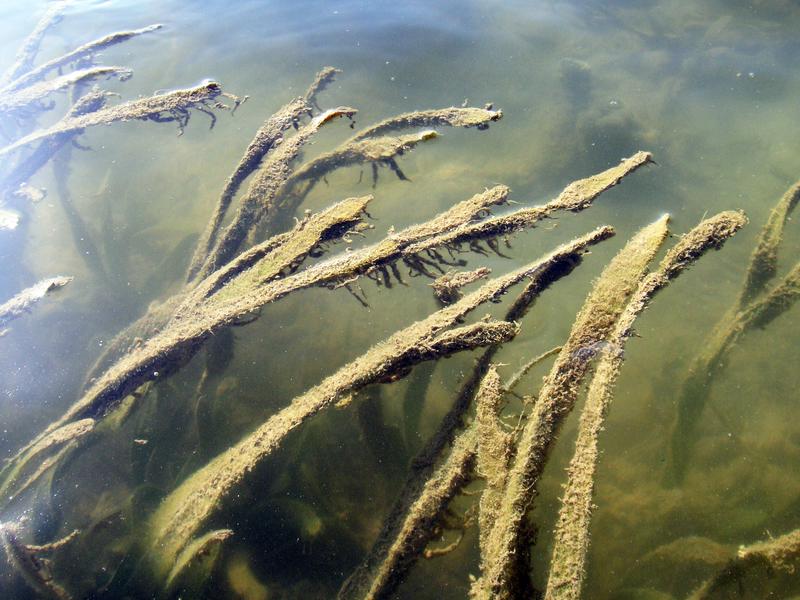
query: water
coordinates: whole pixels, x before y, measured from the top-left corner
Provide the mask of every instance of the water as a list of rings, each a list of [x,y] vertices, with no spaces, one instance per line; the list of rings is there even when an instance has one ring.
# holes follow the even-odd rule
[[[730,352],[696,426],[696,441],[682,485],[664,486],[662,477],[682,380],[711,329],[737,298],[756,237],[774,203],[800,175],[797,60],[800,10],[794,2],[479,2],[243,2],[74,1],[44,40],[38,63],[109,32],[163,23],[163,29],[103,51],[100,64],[133,67],[134,79],[101,83],[127,100],[216,78],[228,92],[251,97],[234,114],[220,113],[213,131],[206,116],[195,112],[181,137],[174,123],[132,122],[92,128],[78,138],[91,151],[64,150],[29,182],[48,194],[35,205],[23,204],[21,226],[0,236],[0,298],[5,299],[45,277],[70,274],[75,280],[13,323],[0,342],[0,453],[10,457],[79,398],[90,368],[121,329],[181,289],[186,266],[227,177],[265,117],[305,89],[319,68],[331,64],[344,71],[320,98],[321,105],[358,107],[357,128],[408,110],[493,102],[505,115],[487,131],[440,129],[442,137],[397,159],[409,183],[383,168],[373,191],[369,167],[338,170],[317,186],[301,208],[316,211],[346,196],[374,193],[369,241],[432,216],[490,185],[507,183],[516,202],[533,206],[554,197],[570,181],[602,170],[641,149],[652,151],[658,164],[633,174],[581,214],[569,214],[514,237],[508,259],[467,253],[468,269],[489,265],[495,276],[525,264],[560,243],[605,222],[616,227],[616,237],[594,248],[581,266],[540,298],[516,339],[496,357],[506,378],[527,360],[563,342],[593,279],[636,230],[668,211],[676,236],[718,210],[743,208],[752,222],[718,253],[712,252],[657,297],[624,350],[625,363],[602,438],[585,598],[684,597],[723,566],[739,545],[779,536],[798,527],[798,422],[795,418],[799,325],[792,309],[765,328],[747,333]],[[154,590],[138,567],[145,523],[162,498],[196,469],[246,435],[295,397],[390,334],[437,309],[426,279],[387,290],[365,280],[368,309],[343,290],[306,289],[263,309],[259,321],[214,337],[220,348],[204,388],[197,387],[207,360],[204,352],[148,392],[122,427],[95,438],[3,513],[5,523],[27,515],[26,542],[45,543],[79,529],[83,534],[55,558],[54,574],[75,596],[140,597]],[[330,598],[369,549],[404,480],[409,461],[432,434],[477,355],[466,353],[423,367],[395,384],[369,387],[350,407],[325,411],[289,436],[281,449],[247,478],[208,529],[233,528],[212,564],[211,577],[181,589],[184,598]],[[477,527],[473,523],[454,552],[417,563],[393,598],[464,598],[478,566]],[[565,468],[572,454],[579,406],[568,419],[550,458],[532,517],[538,529],[531,570],[535,587],[543,590]],[[0,5],[0,67],[6,67],[48,3]],[[795,580],[779,573],[744,589],[744,597],[790,597],[799,591]],[[353,133],[343,122],[324,127],[304,156],[327,152]],[[5,563],[0,581],[3,598],[35,598],[33,590]],[[779,277],[791,268],[800,249],[794,223],[789,220],[780,252]],[[525,376],[518,392],[535,395],[549,361]],[[53,124],[69,105],[61,93],[53,110],[39,115],[37,127]],[[65,198],[85,224],[84,236],[71,228]],[[463,496],[450,508],[461,517],[477,496]],[[476,310],[502,316],[502,306]],[[8,136],[18,124],[3,121]]]

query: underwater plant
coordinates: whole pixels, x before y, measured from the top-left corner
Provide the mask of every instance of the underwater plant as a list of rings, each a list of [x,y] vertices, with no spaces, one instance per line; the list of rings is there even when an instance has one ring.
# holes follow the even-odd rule
[[[381,200],[380,171],[408,182],[401,158],[440,139],[443,127],[485,131],[506,117],[492,105],[447,107],[401,113],[360,129],[331,149],[307,158],[309,146],[340,121],[355,127],[356,108],[344,105],[323,109],[319,102],[341,71],[324,66],[301,95],[290,99],[264,120],[220,190],[207,224],[182,247],[182,281],[104,345],[78,396],[0,466],[0,541],[15,579],[7,586],[47,597],[266,597],[270,592],[250,570],[257,557],[242,552],[240,516],[256,520],[270,501],[314,543],[328,527],[346,531],[349,510],[336,505],[335,492],[317,491],[333,505],[325,519],[285,491],[302,478],[304,465],[292,465],[292,475],[272,478],[271,465],[290,457],[301,436],[329,414],[375,429],[382,390],[416,377],[427,378],[422,386],[404,388],[421,403],[432,372],[423,368],[462,353],[476,357],[449,392],[452,402],[401,476],[393,475],[391,511],[373,517],[370,540],[358,539],[358,557],[338,582],[338,598],[392,598],[419,559],[435,559],[473,542],[479,557],[476,573],[462,572],[471,597],[577,599],[584,593],[600,436],[637,318],[659,292],[712,249],[719,249],[748,222],[742,211],[726,211],[710,216],[682,235],[650,270],[670,233],[668,214],[645,226],[614,256],[595,281],[562,344],[541,354],[527,355],[515,375],[502,377],[501,353],[528,327],[538,298],[580,266],[593,248],[616,234],[604,224],[568,238],[538,257],[516,256],[511,239],[559,216],[588,210],[601,195],[655,160],[649,152],[639,151],[600,172],[571,182],[550,202],[513,208],[509,186],[495,184],[419,223],[378,236],[369,209]],[[0,121],[11,135],[0,153],[4,161],[0,187],[0,228],[11,230],[35,217],[24,206],[41,191],[30,183],[52,161],[71,235],[88,270],[108,285],[110,297],[125,298],[110,274],[121,265],[85,221],[66,190],[72,148],[89,128],[126,122],[171,123],[183,134],[192,116],[203,112],[214,128],[219,110],[232,114],[249,98],[228,93],[215,81],[112,104],[113,94],[96,85],[113,76],[123,82],[133,73],[129,68],[93,64],[103,48],[163,32],[160,24],[108,34],[35,67],[39,46],[70,1],[54,1],[0,82]],[[339,367],[277,408],[264,399],[235,436],[214,435],[240,384],[225,377],[234,352],[242,346],[232,331],[262,322],[280,329],[279,318],[267,309],[289,298],[344,290],[365,313],[389,296],[368,296],[370,285],[387,291],[420,284],[436,301],[436,310],[391,331],[372,347],[347,349]],[[797,267],[770,291],[783,226],[800,197],[797,185],[776,206],[754,252],[742,295],[690,368],[673,433],[672,462],[677,482],[686,465],[694,423],[726,351],[749,329],[764,326],[791,305],[798,293]],[[574,454],[567,470],[545,587],[531,579],[530,555],[538,524],[531,519],[543,473],[568,416],[581,409]],[[691,597],[708,598],[760,567],[789,573],[798,555],[797,531],[743,548]],[[303,204],[330,174],[351,166],[370,169],[373,194],[347,196],[314,211]],[[123,484],[85,492],[77,506],[63,509],[59,491],[97,461],[116,462]],[[80,287],[80,280],[63,276],[43,279],[0,306],[0,330],[59,286]],[[45,100],[64,91],[71,94],[70,107],[53,124],[40,126],[38,118],[57,105]],[[518,394],[527,373],[552,359],[549,372],[530,394]],[[493,277],[493,261],[515,257],[522,265]],[[362,453],[380,454],[381,432],[373,432]],[[303,597],[303,589],[278,589],[275,595]],[[344,444],[346,435],[331,429],[326,436]],[[271,560],[281,561],[281,546],[276,543]],[[105,549],[82,561],[97,546]],[[266,480],[268,489],[251,492]]]

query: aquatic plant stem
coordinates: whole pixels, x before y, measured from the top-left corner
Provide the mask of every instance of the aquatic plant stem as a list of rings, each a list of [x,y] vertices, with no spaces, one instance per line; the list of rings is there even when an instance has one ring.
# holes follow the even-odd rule
[[[412,461],[412,470],[390,512],[374,545],[364,560],[343,584],[337,596],[340,600],[389,597],[400,583],[433,534],[429,523],[435,522],[443,509],[465,480],[463,474],[468,472],[477,447],[477,437],[471,424],[462,433],[458,433],[477,390],[499,348],[491,346],[481,355],[471,373],[461,387],[451,408],[427,443]],[[537,221],[561,209],[579,211],[589,207],[600,194],[640,167],[652,161],[650,153],[640,152],[619,165],[594,176],[572,182],[552,201],[543,206],[525,210],[528,218],[503,221],[500,231],[512,232],[517,228],[533,226]],[[510,307],[504,318],[510,321],[520,321],[546,287],[568,274],[580,263],[581,255],[577,252],[546,277],[530,282]],[[449,232],[466,229],[461,226],[431,238],[440,243],[445,239],[468,240],[464,232],[454,239]],[[504,217],[493,217],[469,226],[474,234],[485,223],[504,219]],[[442,458],[452,443],[454,449],[446,458]],[[531,361],[536,362],[549,356],[549,352]],[[508,384],[511,389],[519,379]]]
[[[729,308],[715,326],[692,361],[680,389],[675,418],[670,431],[667,454],[667,463],[663,481],[667,486],[679,485],[684,479],[689,458],[694,448],[696,425],[707,404],[716,378],[725,368],[727,355],[743,334],[755,327],[764,327],[772,320],[790,308],[800,293],[800,264],[796,265],[785,277],[770,290],[766,290],[767,285],[775,276],[777,269],[778,251],[782,241],[784,225],[800,200],[800,181],[787,190],[772,209],[766,223],[762,228],[750,259],[741,292],[735,304]]]
[[[738,213],[723,213],[704,222],[684,236],[666,256],[657,270],[644,278],[631,298],[615,325],[600,356],[580,419],[574,454],[567,471],[568,475],[555,532],[545,600],[579,600],[585,579],[587,554],[590,540],[589,530],[593,506],[594,483],[599,455],[598,440],[611,402],[616,381],[624,360],[624,346],[633,333],[634,321],[649,304],[655,294],[661,290],[710,248],[717,248],[746,222]]]
[[[275,414],[252,434],[196,472],[165,499],[151,521],[151,557],[157,574],[169,568],[181,548],[190,541],[247,473],[279,447],[287,435],[315,414],[359,389],[424,360],[431,360],[445,353],[434,347],[444,334],[453,340],[447,343],[448,351],[500,342],[509,337],[495,336],[494,341],[478,334],[479,343],[463,344],[463,334],[449,333],[445,330],[480,305],[499,296],[516,283],[528,277],[537,277],[565,255],[611,235],[610,228],[601,228],[558,249],[546,257],[504,276],[494,279],[456,303],[445,308],[395,334],[293,401],[289,406]]]
[[[507,478],[507,484],[494,509],[497,521],[482,543],[481,577],[474,581],[471,592],[474,597],[510,599],[529,592],[530,585],[527,570],[529,540],[526,534],[526,517],[536,491],[536,487],[551,444],[563,419],[574,406],[582,380],[588,369],[592,353],[608,336],[629,298],[645,274],[645,270],[667,235],[667,219],[666,215],[640,231],[612,260],[597,280],[578,314],[569,336],[541,388],[537,400],[520,436],[516,458]]]
[[[4,156],[33,143],[67,133],[82,131],[90,127],[121,121],[148,120],[159,122],[178,122],[180,133],[189,121],[191,109],[201,110],[213,116],[209,109],[229,108],[220,102],[219,97],[232,97],[236,107],[242,100],[224,92],[218,82],[210,81],[192,88],[181,89],[128,102],[79,116],[67,116],[49,128],[34,132],[0,149],[0,156]]]
[[[68,65],[89,59],[98,52],[138,36],[158,30],[163,25],[155,24],[139,29],[112,33],[82,45],[68,53],[46,62],[10,82],[0,90],[0,95],[25,88],[44,79],[47,74],[55,70],[59,70]]]
[[[292,126],[297,126],[303,115],[310,115],[312,103],[319,92],[330,83],[339,71],[332,67],[326,67],[318,73],[313,82],[303,97],[296,98],[282,107],[265,121],[256,133],[234,171],[227,179],[211,218],[198,243],[187,273],[187,282],[194,280],[216,243],[222,223],[230,205],[244,181],[257,169],[266,155],[282,142],[284,132]]]

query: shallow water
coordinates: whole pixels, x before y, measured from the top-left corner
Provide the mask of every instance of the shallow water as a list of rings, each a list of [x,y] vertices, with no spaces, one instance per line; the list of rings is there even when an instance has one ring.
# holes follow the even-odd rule
[[[17,231],[0,231],[0,298],[5,299],[43,278],[63,274],[76,279],[12,323],[0,343],[0,454],[9,458],[79,398],[91,368],[121,329],[182,289],[186,267],[225,181],[265,117],[305,90],[320,67],[334,65],[343,71],[319,99],[321,105],[358,107],[355,129],[405,111],[492,102],[504,115],[486,131],[442,128],[441,137],[397,158],[407,182],[382,167],[374,190],[369,166],[337,170],[315,188],[298,212],[318,210],[344,197],[374,193],[368,239],[332,246],[332,253],[380,240],[388,230],[419,223],[497,182],[511,186],[513,201],[531,207],[554,197],[568,182],[601,171],[639,150],[652,151],[657,164],[635,172],[580,214],[566,214],[513,237],[505,255],[466,253],[467,269],[490,266],[493,277],[526,264],[550,249],[601,224],[613,225],[618,235],[592,249],[579,268],[540,297],[517,338],[496,356],[504,379],[529,359],[563,342],[595,277],[634,232],[667,212],[673,241],[704,217],[725,209],[744,209],[751,224],[669,286],[637,321],[602,438],[585,598],[682,598],[720,570],[739,546],[789,533],[800,525],[800,422],[796,418],[800,325],[792,308],[764,328],[750,331],[729,351],[697,423],[685,478],[679,486],[664,485],[665,464],[682,383],[715,324],[737,299],[753,246],[771,208],[799,176],[800,8],[790,0],[767,2],[298,2],[74,1],[44,39],[38,64],[105,33],[163,23],[163,29],[105,50],[97,62],[134,68],[133,79],[100,83],[126,100],[216,79],[226,91],[250,97],[233,115],[220,111],[212,131],[206,115],[194,112],[182,137],[174,123],[130,122],[88,129],[78,140],[91,150],[64,149],[28,182],[48,192],[42,201],[9,206],[23,215]],[[214,336],[213,364],[203,350],[173,376],[158,378],[120,428],[93,439],[27,493],[4,508],[0,521],[11,522],[25,515],[27,543],[46,543],[78,529],[84,534],[54,557],[54,576],[76,597],[141,597],[159,588],[138,569],[148,516],[180,482],[302,393],[382,339],[439,308],[425,277],[386,289],[365,279],[366,309],[343,290],[303,290],[264,308],[258,321]],[[409,462],[436,428],[479,353],[475,351],[423,366],[394,384],[368,387],[348,406],[323,412],[290,435],[279,451],[252,473],[208,529],[232,528],[206,578],[171,593],[187,598],[331,598],[370,548],[405,478]],[[392,598],[462,598],[479,569],[476,523],[452,553],[418,561]],[[530,567],[535,588],[544,590],[564,469],[572,454],[580,404],[566,422],[549,460],[532,516],[538,532]],[[49,3],[0,4],[0,70],[6,67]],[[781,571],[744,581],[732,597],[793,597],[800,585]],[[21,123],[2,117],[5,135],[53,124],[70,104],[62,92],[51,109]],[[344,120],[322,128],[303,158],[330,150],[353,133]],[[19,574],[6,563],[0,566],[1,598],[37,597]],[[778,278],[789,271],[800,251],[796,225],[789,220],[780,250]],[[552,360],[527,375],[518,392],[534,395]],[[478,499],[459,496],[450,508],[461,517]],[[504,314],[502,305],[475,310],[475,317]]]

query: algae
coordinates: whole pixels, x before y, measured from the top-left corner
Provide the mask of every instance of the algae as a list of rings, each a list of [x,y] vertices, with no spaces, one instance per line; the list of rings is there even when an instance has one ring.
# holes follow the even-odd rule
[[[436,523],[447,504],[467,481],[477,450],[478,438],[477,427],[473,424],[458,432],[475,394],[486,374],[499,347],[495,344],[484,352],[457,394],[452,408],[445,416],[433,436],[412,461],[412,469],[399,496],[385,521],[381,532],[366,558],[348,578],[339,590],[337,598],[387,598],[400,583],[433,534],[431,524]],[[565,276],[579,263],[590,238],[575,239],[539,262],[543,268],[531,279],[506,312],[504,319],[510,321],[520,320],[528,311],[538,296],[553,283]],[[452,443],[452,449],[446,458],[442,458],[446,450]]]

